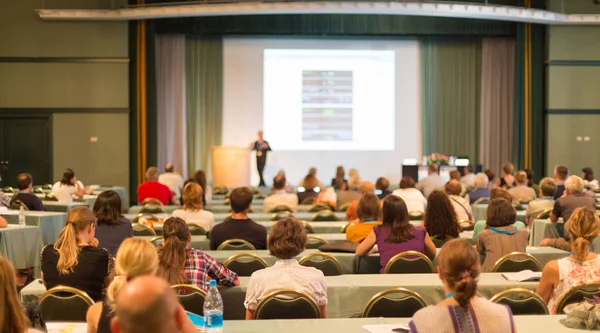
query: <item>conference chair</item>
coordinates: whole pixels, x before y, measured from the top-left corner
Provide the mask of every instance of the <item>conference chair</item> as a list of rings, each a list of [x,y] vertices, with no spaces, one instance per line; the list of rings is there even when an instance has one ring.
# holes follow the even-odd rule
[[[349,207],[350,207],[351,203],[346,203],[344,204],[343,204],[338,207],[338,211],[341,212],[346,212]]]
[[[316,319],[321,317],[321,313],[317,304],[310,296],[302,292],[290,289],[279,289],[271,292],[261,299],[257,306],[253,319]]]
[[[409,213],[409,220],[414,221],[416,221],[423,220],[424,216],[424,213],[421,211],[412,211],[410,212]]]
[[[200,225],[198,223],[192,222],[187,222],[189,234],[199,236],[207,235],[207,231]]]
[[[314,234],[315,232],[315,231],[311,224],[303,220],[300,220],[297,222],[301,223],[306,231],[307,234]]]
[[[151,197],[149,197],[145,199],[140,203],[143,205],[147,204],[148,203],[154,203],[158,204],[162,206],[162,203],[159,199]]]
[[[42,188],[45,190],[52,190],[53,185],[51,184],[44,184],[43,186],[42,184]]]
[[[164,241],[164,237],[162,236],[158,236],[153,238],[149,241],[156,247],[158,247],[162,245]]]
[[[461,228],[462,231],[470,231],[474,230],[475,222],[470,220],[460,220],[458,223]]]
[[[477,199],[473,204],[473,205],[482,204],[489,204],[490,198],[488,197],[484,197]]]
[[[556,314],[563,314],[565,306],[573,303],[577,303],[582,301],[586,298],[590,299],[594,299],[595,296],[600,297],[600,283],[589,283],[574,288],[569,291],[565,294],[558,300],[556,310]]]
[[[313,205],[316,198],[314,197],[308,197],[301,201],[301,205]]]
[[[256,248],[249,242],[245,240],[241,239],[231,239],[225,241],[218,246],[217,250],[256,250]]]
[[[206,292],[200,288],[194,285],[184,284],[179,284],[171,286],[171,287],[176,293],[180,303],[186,311],[193,313],[200,316],[204,316],[203,309],[204,301],[206,296]]]
[[[224,262],[224,266],[234,272],[239,276],[244,276],[248,277],[252,275],[253,272],[269,267],[265,260],[258,256],[254,254],[250,253],[239,253],[230,257]]]
[[[452,239],[453,238],[449,238],[449,237],[445,239],[440,238],[437,236],[436,236],[431,237],[431,238],[436,248],[442,248],[444,244],[448,241]]]
[[[294,215],[289,211],[281,211],[273,214],[271,218],[271,221],[278,221],[285,218],[290,217],[294,217]]]
[[[3,187],[2,190],[3,193],[14,193],[16,192],[13,187],[9,186],[5,186],[7,187]]]
[[[43,188],[41,186],[37,186],[33,188],[32,193],[37,194],[41,194],[45,193]]]
[[[402,288],[392,288],[378,293],[369,300],[363,311],[362,316],[366,318],[373,317],[400,318],[400,317],[409,318],[413,316],[415,312],[426,306],[425,302],[421,296],[417,293],[408,289]]]
[[[45,292],[38,300],[41,316],[44,322],[86,322],[86,315],[88,308],[95,303],[91,297],[84,292],[75,288],[64,286],[58,286]]]
[[[293,213],[293,209],[288,206],[284,205],[279,205],[275,207],[269,212],[273,213],[286,212]]]
[[[20,210],[20,209],[22,206],[24,210],[29,210],[29,209],[22,201],[17,199],[10,203],[10,209],[13,210]]]
[[[44,198],[43,201],[58,201],[58,199],[54,193],[47,193]]]
[[[260,194],[259,188],[254,186],[250,186],[252,187],[248,187],[248,188],[254,195],[259,194]]]
[[[490,301],[508,306],[510,308],[513,315],[545,315],[550,313],[543,299],[535,293],[529,290],[521,288],[513,288],[501,292],[493,296]]]
[[[317,212],[325,210],[330,210],[330,211],[334,209],[334,207],[332,207],[326,204],[319,204],[314,206],[308,211],[313,212]]]
[[[228,189],[225,187],[215,187],[213,191],[214,194],[219,195],[225,195],[229,193]]]
[[[313,222],[320,221],[338,221],[338,219],[334,212],[330,210],[322,210],[317,212],[312,216],[310,220]]]
[[[549,219],[552,211],[552,209],[548,209],[539,213],[535,218],[536,219]]]
[[[519,272],[523,270],[530,270],[536,272],[542,271],[541,267],[538,261],[530,254],[522,252],[513,252],[506,255],[497,260],[492,271],[493,272]]]
[[[299,264],[308,267],[313,267],[318,269],[322,271],[325,276],[334,276],[343,275],[343,270],[338,260],[333,256],[329,254],[325,253],[320,253],[318,252],[309,254],[303,257],[299,260]]]
[[[137,223],[132,224],[133,231],[133,235],[136,236],[157,236],[154,230],[153,230],[149,227],[145,225]]]
[[[406,274],[429,273],[435,272],[433,264],[429,258],[420,252],[414,251],[406,251],[396,255],[389,260],[384,270],[384,274]]]
[[[158,203],[154,202],[147,202],[146,204],[145,202],[140,210],[141,215],[142,214],[164,214],[164,210],[162,205],[159,201]]]
[[[340,232],[342,233],[346,233],[347,229],[347,228],[352,224],[348,223],[347,224],[342,227],[341,226]]]
[[[309,235],[308,238],[306,246],[307,249],[319,249],[319,247],[328,243],[327,240],[323,239],[322,237],[311,235]]]

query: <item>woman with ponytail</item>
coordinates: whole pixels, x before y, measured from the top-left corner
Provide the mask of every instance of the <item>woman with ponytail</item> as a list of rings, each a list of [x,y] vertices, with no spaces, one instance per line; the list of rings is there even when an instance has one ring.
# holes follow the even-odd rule
[[[74,208],[68,213],[66,222],[55,244],[48,245],[42,250],[41,261],[42,279],[47,289],[60,285],[73,287],[84,291],[95,301],[101,300],[103,288],[109,285],[113,278],[113,261],[108,251],[97,247],[99,242],[94,238],[97,221],[92,210],[87,207],[80,206]]]
[[[590,210],[586,208],[577,208],[573,213],[567,223],[565,223],[565,230],[571,237],[571,256],[562,259],[550,261],[544,268],[540,282],[537,288],[536,293],[545,300],[551,313],[555,315],[557,302],[562,296],[570,290],[581,285],[592,282],[597,282],[600,278],[600,257],[592,251],[593,247],[592,243],[595,238],[600,235],[600,220],[595,211]]]
[[[448,333],[473,333],[477,332],[496,333],[515,332],[514,324],[511,311],[507,306],[494,303],[476,296],[478,279],[481,270],[479,255],[468,240],[457,238],[447,242],[440,251],[438,263],[438,275],[443,285],[446,296],[445,300],[434,306],[429,306],[416,312],[409,324],[412,333],[425,332]]]
[[[158,258],[156,250],[152,244],[148,241],[143,239],[127,238],[121,245],[117,253],[115,267],[116,277],[107,289],[105,301],[96,303],[88,309],[87,316],[87,333],[111,333],[110,326],[110,322],[114,316],[114,312],[116,297],[121,288],[129,281],[136,277],[146,275],[155,275],[158,269]]]
[[[183,219],[176,217],[171,217],[166,219],[163,225],[163,232],[164,242],[158,249],[159,268],[157,275],[163,278],[172,285],[179,284],[191,284],[208,291],[210,279],[216,280],[219,284],[227,286],[237,286],[239,282],[238,276],[216,260],[200,250],[187,248],[192,239],[186,223]]]

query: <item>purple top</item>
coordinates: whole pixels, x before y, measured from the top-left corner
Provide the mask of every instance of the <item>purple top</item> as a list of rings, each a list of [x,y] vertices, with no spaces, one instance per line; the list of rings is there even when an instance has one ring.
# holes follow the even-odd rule
[[[426,229],[424,227],[411,225],[414,238],[405,242],[397,243],[390,243],[386,241],[391,231],[391,227],[386,225],[380,225],[373,228],[376,238],[376,244],[377,244],[380,256],[380,273],[383,273],[386,265],[392,257],[402,252],[409,251],[416,251],[422,253],[424,253]]]

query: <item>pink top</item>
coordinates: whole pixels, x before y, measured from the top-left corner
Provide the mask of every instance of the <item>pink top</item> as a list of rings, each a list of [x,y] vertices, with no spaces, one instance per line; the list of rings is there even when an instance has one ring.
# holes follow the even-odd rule
[[[555,314],[556,312],[557,301],[566,293],[570,290],[578,286],[588,283],[597,282],[600,276],[600,256],[596,256],[596,258],[591,260],[585,261],[580,263],[570,257],[557,260],[560,281],[557,287],[553,291],[552,295],[548,303],[548,307],[551,314]]]
[[[409,251],[416,251],[424,254],[424,242],[426,233],[426,229],[424,227],[411,225],[414,238],[404,242],[398,243],[391,243],[386,241],[391,231],[391,227],[387,225],[380,225],[373,228],[376,238],[376,242],[380,256],[380,273],[383,273],[387,264],[392,257],[402,252]]]

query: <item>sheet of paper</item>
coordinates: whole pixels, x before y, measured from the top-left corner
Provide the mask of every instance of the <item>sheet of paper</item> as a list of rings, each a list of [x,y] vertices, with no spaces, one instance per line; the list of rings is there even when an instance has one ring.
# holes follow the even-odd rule
[[[378,325],[364,325],[363,328],[369,332],[372,333],[392,333],[392,330],[398,328],[407,329],[405,330],[409,331],[409,327],[407,325],[401,324],[382,324]]]
[[[47,333],[86,333],[87,329],[87,323],[76,323],[54,322],[47,322],[46,325],[47,329]]]

